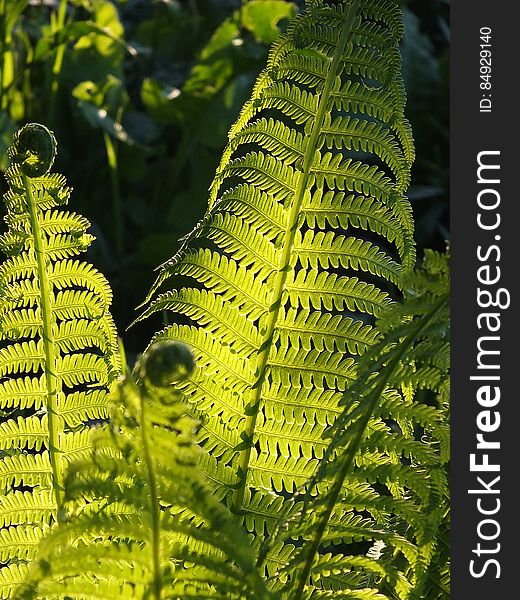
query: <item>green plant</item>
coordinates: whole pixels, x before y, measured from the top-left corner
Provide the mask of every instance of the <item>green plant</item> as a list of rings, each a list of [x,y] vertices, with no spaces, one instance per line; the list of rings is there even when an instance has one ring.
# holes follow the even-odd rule
[[[421,503],[432,507],[447,485],[433,476],[426,484],[419,465],[441,464],[440,459],[409,438],[415,405],[403,416],[393,403],[384,418],[372,408],[364,414],[357,439],[344,451],[328,450],[322,436],[335,421],[354,410],[349,384],[361,375],[356,361],[377,338],[374,320],[399,297],[398,289],[415,261],[411,212],[405,194],[414,154],[410,128],[403,115],[405,99],[397,45],[402,34],[401,14],[393,2],[357,2],[336,6],[313,1],[272,47],[267,69],[260,74],[251,97],[230,133],[230,139],[211,189],[209,210],[173,259],[165,263],[148,299],[169,279],[174,287],[152,300],[141,319],[157,311],[172,311],[183,317],[153,338],[181,340],[195,349],[198,370],[184,388],[202,425],[198,440],[211,455],[202,465],[218,493],[264,548],[261,555],[270,574],[280,573],[280,552],[291,566],[303,559],[301,571],[286,573],[290,598],[299,599],[322,588],[322,582],[308,579],[315,560],[325,570],[330,557],[323,558],[323,544],[343,544],[351,571],[353,587],[368,585],[356,571],[381,568],[368,559],[358,559],[357,541],[375,542],[380,534],[405,563],[378,576],[403,580],[395,593],[402,597],[423,591],[430,558],[420,556],[436,538],[439,522],[424,520]],[[292,530],[288,538],[305,549],[301,552],[266,543],[282,512],[299,512],[299,504],[287,495],[301,489],[328,500],[321,520],[313,527]],[[329,452],[344,457],[340,478],[310,478]],[[385,420],[397,421],[400,435],[392,436]],[[411,532],[409,541],[398,532],[407,522]],[[402,464],[403,452],[418,465]]]
[[[206,471],[233,511],[243,515],[247,528],[260,538],[274,526],[283,498],[309,479],[324,450],[323,433],[342,411],[339,402],[348,382],[356,378],[356,360],[375,340],[374,318],[397,297],[402,274],[414,265],[413,222],[405,194],[414,150],[409,125],[403,115],[405,100],[397,45],[403,32],[400,12],[395,2],[355,2],[336,5],[312,1],[307,11],[299,14],[272,47],[267,68],[259,76],[252,95],[230,133],[230,139],[211,189],[210,208],[197,227],[188,235],[180,252],[162,267],[152,293],[169,278],[180,284],[154,299],[141,318],[158,311],[172,311],[185,317],[153,338],[182,340],[195,349],[198,370],[186,385],[187,396],[202,424],[199,440],[212,456]]]
[[[406,299],[386,310],[378,322],[382,335],[360,360],[361,375],[344,394],[344,410],[328,433],[329,443],[308,485],[293,496],[297,507],[282,507],[272,534],[259,549],[257,536],[250,547],[237,519],[212,495],[207,479],[195,468],[209,458],[193,443],[194,421],[186,415],[178,385],[193,371],[193,358],[185,346],[169,341],[154,344],[136,365],[134,378],[127,372],[113,396],[111,428],[96,432],[93,455],[73,464],[67,477],[66,519],[44,540],[37,560],[16,598],[54,597],[153,598],[257,598],[291,600],[295,598],[430,599],[449,597],[449,501],[447,495],[449,364],[449,267],[447,255],[428,252],[422,269],[405,277]],[[376,495],[368,487],[353,483],[341,490],[346,472],[350,475],[377,471],[389,490]],[[348,538],[376,540],[367,553],[349,554],[333,545]],[[262,560],[275,549],[277,572],[265,571]],[[311,491],[328,480],[333,482],[326,493],[315,495]],[[396,482],[395,470],[408,471],[405,487]],[[94,497],[97,503],[82,507],[83,497]],[[325,551],[314,557],[316,539]],[[306,540],[296,548],[285,541]],[[309,574],[311,584],[301,587]]]
[[[7,231],[0,238],[0,249],[10,257],[0,265],[0,404],[2,419],[0,427],[0,561],[8,565],[0,571],[0,597],[23,577],[25,564],[32,559],[40,538],[50,525],[59,519],[63,501],[65,472],[70,461],[89,452],[88,435],[90,421],[107,418],[107,388],[119,371],[115,328],[109,312],[112,291],[103,276],[90,265],[76,257],[88,247],[94,237],[86,233],[89,223],[84,217],[61,209],[67,202],[71,191],[63,176],[49,172],[56,154],[56,144],[53,134],[42,125],[30,124],[18,131],[9,152],[11,164],[7,172],[9,190],[4,197],[7,209]]]

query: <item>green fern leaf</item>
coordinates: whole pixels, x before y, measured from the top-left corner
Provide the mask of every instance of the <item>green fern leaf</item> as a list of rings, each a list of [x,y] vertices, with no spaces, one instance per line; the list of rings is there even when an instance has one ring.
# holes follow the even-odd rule
[[[10,597],[46,529],[60,518],[63,500],[63,487],[67,463],[90,448],[88,420],[107,419],[108,385],[120,372],[115,328],[109,312],[111,293],[105,278],[88,264],[72,258],[85,250],[93,238],[86,233],[89,226],[87,219],[61,208],[67,202],[70,192],[63,176],[50,173],[57,146],[53,134],[41,125],[29,124],[18,132],[9,151],[11,163],[6,175],[10,190],[5,194],[7,231],[0,237],[0,247],[10,257],[0,265],[0,407],[4,414],[0,428],[0,561],[5,565],[0,571],[0,598]]]
[[[366,557],[335,555],[331,561],[349,565],[349,571],[361,569],[365,576],[362,583],[399,598],[444,598],[446,589],[435,582],[446,579],[448,571],[449,547],[447,540],[449,512],[447,463],[449,459],[448,398],[445,387],[449,384],[449,276],[448,257],[428,250],[421,269],[404,277],[405,301],[386,308],[378,321],[380,338],[370,346],[360,360],[357,379],[348,387],[341,403],[346,408],[326,433],[331,440],[322,450],[320,463],[307,486],[302,486],[304,508],[297,517],[297,528],[287,525],[296,518],[290,516],[285,524],[294,539],[295,534],[312,540],[295,553],[287,567],[288,579],[299,582],[288,593],[289,599],[301,599],[324,565],[330,562],[318,549],[331,543],[344,543],[352,538],[352,521],[338,521],[338,512],[347,509],[368,512],[375,523],[384,524],[384,530],[373,538],[376,543]],[[354,494],[351,485],[355,480],[386,486],[386,495],[374,494],[370,487],[361,495],[359,488]],[[372,570],[373,577],[365,578]],[[399,552],[405,557],[404,564]]]
[[[180,319],[153,338],[184,341],[194,349],[198,369],[182,387],[202,424],[198,439],[217,461],[204,463],[218,493],[260,539],[276,520],[282,497],[306,484],[324,452],[323,432],[342,414],[341,394],[357,377],[357,361],[377,339],[376,319],[400,296],[401,276],[414,266],[413,219],[405,193],[414,156],[410,127],[404,116],[405,94],[400,72],[398,44],[403,32],[400,10],[393,0],[329,2],[312,0],[271,48],[266,69],[259,75],[251,97],[230,132],[229,140],[211,188],[209,210],[194,230],[187,235],[178,254],[162,265],[141,318],[166,309]],[[367,466],[344,487],[364,482],[375,487],[381,475]],[[399,480],[397,461],[384,458],[388,469]],[[369,460],[376,461],[384,454],[374,449]],[[402,470],[400,485],[411,475]],[[320,488],[326,492],[332,478]],[[273,551],[268,558],[278,564]]]

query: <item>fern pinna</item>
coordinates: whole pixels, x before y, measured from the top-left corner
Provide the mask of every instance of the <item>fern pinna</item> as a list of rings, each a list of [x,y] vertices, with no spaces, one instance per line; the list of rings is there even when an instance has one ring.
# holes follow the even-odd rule
[[[180,317],[153,339],[183,340],[195,350],[198,368],[184,388],[202,425],[198,439],[210,453],[203,466],[219,493],[233,510],[243,516],[246,527],[260,538],[273,530],[283,499],[310,478],[327,445],[321,436],[342,411],[340,400],[347,385],[356,378],[356,361],[375,340],[374,319],[399,295],[400,277],[414,265],[413,222],[406,193],[414,151],[410,127],[403,114],[405,103],[398,44],[403,32],[402,13],[394,0],[352,0],[341,2],[311,0],[272,47],[267,63],[229,136],[229,140],[210,192],[210,205],[205,217],[185,239],[179,253],[162,266],[142,318],[159,311],[172,311]],[[344,511],[352,521],[350,540],[362,537],[353,509],[377,494],[374,487],[378,474],[369,471],[354,474],[344,484],[351,492]],[[395,469],[392,476],[404,487],[407,469]],[[385,451],[374,451],[373,461],[388,462]],[[273,553],[267,567],[275,573],[280,563]],[[168,280],[169,290],[156,296]],[[317,491],[328,489],[325,481]]]
[[[49,172],[56,154],[56,144],[53,133],[39,124],[28,124],[16,133],[9,154],[11,164],[6,174],[9,190],[5,195],[7,231],[0,237],[0,248],[8,257],[0,266],[0,478],[0,561],[4,566],[0,571],[0,598],[7,598],[24,574],[26,563],[33,557],[39,540],[46,528],[59,518],[63,497],[63,487],[66,465],[89,450],[89,422],[107,418],[107,392],[109,383],[119,371],[115,329],[109,310],[111,291],[104,277],[90,265],[76,257],[89,246],[93,237],[85,232],[90,223],[80,215],[60,209],[67,203],[71,191],[62,175]]]

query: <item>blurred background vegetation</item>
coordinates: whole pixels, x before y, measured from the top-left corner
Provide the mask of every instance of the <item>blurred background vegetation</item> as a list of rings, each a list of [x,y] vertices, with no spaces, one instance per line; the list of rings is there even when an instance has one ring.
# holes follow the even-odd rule
[[[113,313],[121,333],[136,316],[135,307],[142,301],[154,277],[153,268],[174,254],[180,240],[203,215],[207,201],[207,192],[228,132],[266,59],[269,45],[303,4],[301,0],[0,0],[0,169],[8,167],[5,151],[15,130],[26,122],[41,122],[55,131],[59,145],[56,169],[65,174],[74,191],[70,208],[89,217],[96,240],[87,257],[106,275],[114,289]],[[413,125],[417,154],[409,195],[415,210],[419,256],[423,247],[442,249],[448,236],[449,134],[449,0],[410,0],[402,2],[405,15],[406,35],[402,43],[404,77],[408,93],[407,115]],[[160,323],[146,323],[125,333],[125,344],[130,354],[141,352]],[[2,177],[0,193],[7,188]]]

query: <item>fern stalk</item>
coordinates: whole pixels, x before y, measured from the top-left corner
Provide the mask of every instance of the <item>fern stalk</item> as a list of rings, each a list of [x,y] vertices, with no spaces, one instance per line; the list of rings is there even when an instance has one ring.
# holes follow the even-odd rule
[[[152,523],[152,550],[153,572],[153,592],[156,600],[161,600],[161,594],[162,582],[160,560],[160,516],[158,490],[155,472],[155,467],[148,443],[149,435],[145,404],[146,402],[146,391],[143,390],[145,397],[140,399],[140,429],[143,451],[150,494],[150,512]]]
[[[306,553],[307,555],[305,562],[298,578],[298,582],[294,593],[293,600],[302,600],[305,586],[313,565],[314,560],[323,536],[329,524],[331,516],[340,494],[345,480],[359,447],[360,443],[378,402],[393,374],[409,351],[415,341],[426,329],[435,317],[446,305],[449,301],[449,296],[443,296],[430,312],[402,343],[399,350],[385,369],[385,373],[372,393],[369,394],[366,410],[357,425],[355,435],[344,455],[341,466],[328,493],[328,500],[320,519],[313,539]],[[328,458],[325,454],[324,459]]]
[[[49,455],[52,472],[53,490],[56,502],[58,519],[59,521],[63,497],[63,472],[59,447],[59,438],[61,431],[58,418],[58,395],[61,388],[61,382],[56,373],[57,346],[53,330],[54,321],[52,311],[51,301],[52,293],[47,269],[46,250],[38,218],[36,205],[28,175],[22,173],[27,202],[28,211],[33,235],[38,278],[40,285],[40,308],[42,317],[43,341],[45,357],[45,377],[46,381],[49,439]]]
[[[355,19],[360,6],[361,0],[353,0],[350,6],[341,35],[329,67],[307,147],[304,155],[303,170],[300,172],[294,195],[290,214],[283,242],[283,250],[280,257],[279,268],[276,274],[265,334],[258,355],[256,372],[258,376],[251,390],[251,400],[248,407],[252,412],[246,425],[246,435],[247,447],[242,451],[238,461],[238,472],[242,479],[233,497],[233,510],[239,513],[244,497],[247,471],[250,459],[253,437],[261,399],[261,393],[274,334],[281,305],[282,295],[285,287],[295,235],[298,229],[298,221],[307,184],[319,137],[327,110],[327,105],[341,59],[351,35]]]
[[[122,204],[119,181],[118,174],[118,163],[116,146],[111,137],[106,131],[103,135],[107,158],[110,174],[112,190],[112,198],[113,218],[115,233],[116,248],[119,255],[123,249],[123,233],[122,210]]]

